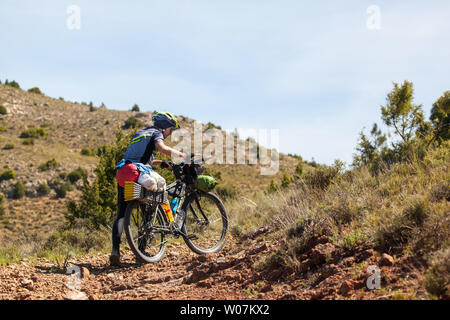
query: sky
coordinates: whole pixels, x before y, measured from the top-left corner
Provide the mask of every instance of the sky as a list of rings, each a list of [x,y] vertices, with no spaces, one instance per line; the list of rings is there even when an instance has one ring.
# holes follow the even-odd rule
[[[250,0],[102,1],[60,0],[36,1],[2,0],[0,4],[0,80],[17,80],[23,89],[37,86],[48,96],[81,102],[104,103],[109,109],[128,110],[136,103],[142,111],[164,110],[206,123],[210,121],[230,131],[237,127],[243,136],[247,129],[279,130],[278,151],[300,155],[305,159],[330,164],[337,158],[351,164],[360,131],[365,127],[367,132],[375,121],[380,123],[380,106],[384,104],[394,82],[413,81],[415,90],[415,103],[422,104],[427,118],[433,103],[450,87],[450,4],[448,0],[413,1],[350,0],[346,1]],[[70,10],[74,5],[78,11]]]

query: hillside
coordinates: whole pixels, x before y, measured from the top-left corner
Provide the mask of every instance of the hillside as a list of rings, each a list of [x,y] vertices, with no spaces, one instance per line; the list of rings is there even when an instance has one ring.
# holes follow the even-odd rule
[[[117,130],[122,127],[128,118],[134,117],[143,123],[151,123],[151,113],[110,110],[105,107],[94,107],[84,103],[70,102],[45,96],[0,84],[0,103],[8,112],[0,117],[0,159],[2,166],[0,173],[12,169],[16,175],[14,179],[0,181],[0,192],[6,195],[7,201],[4,214],[0,219],[0,244],[45,234],[54,229],[62,222],[66,199],[76,199],[80,196],[81,179],[76,182],[73,189],[63,198],[57,196],[56,191],[68,179],[66,175],[80,167],[88,172],[89,179],[93,179],[93,171],[99,159],[93,155],[82,155],[82,149],[87,148],[95,154],[96,148],[106,144],[114,143]],[[272,179],[279,180],[284,172],[293,173],[298,162],[296,158],[280,154],[280,171],[274,176],[265,176],[260,174],[259,165],[208,165],[210,172],[220,176],[220,185],[226,191],[230,191],[244,195],[267,189]],[[31,128],[44,130],[46,134],[32,139],[32,145],[26,144],[30,139],[20,137],[22,133]],[[13,196],[14,184],[20,181],[24,185],[26,195],[17,201]],[[194,120],[178,115],[182,127],[193,133]],[[45,171],[40,170],[39,166],[53,159],[57,162],[57,166]],[[48,194],[39,194],[39,184],[49,185],[50,189]],[[169,138],[168,145],[174,145]],[[124,129],[125,133],[134,129]]]
[[[395,160],[388,164],[374,156],[379,149],[368,147],[372,161],[347,171],[338,160],[333,166],[311,166],[296,157],[281,155],[280,171],[274,176],[261,176],[257,165],[211,165],[207,169],[220,179],[225,205],[229,214],[230,235],[223,250],[216,254],[201,256],[193,254],[180,239],[169,238],[167,254],[159,263],[139,265],[123,240],[121,267],[109,267],[110,233],[109,228],[89,229],[85,221],[79,221],[71,228],[62,228],[66,200],[80,198],[80,180],[70,184],[73,188],[65,197],[57,197],[56,192],[61,185],[67,184],[70,173],[80,167],[84,169],[91,180],[98,160],[95,156],[82,155],[81,150],[86,147],[94,148],[113,141],[117,127],[133,115],[142,120],[150,119],[151,114],[95,108],[1,86],[0,102],[9,112],[0,116],[2,156],[4,169],[15,170],[16,177],[1,182],[5,210],[1,216],[0,275],[0,299],[450,299],[450,169],[450,149],[448,141],[442,140],[426,150],[420,158]],[[31,125],[48,133],[35,139],[33,145],[24,145],[19,135]],[[72,265],[81,268],[80,287],[75,291],[68,286],[67,267]],[[24,197],[15,200],[14,184],[21,180],[26,188]],[[44,196],[33,192],[43,181],[51,187],[50,193]],[[182,126],[192,129],[193,120],[179,115]],[[50,170],[43,171],[38,168],[52,158],[57,162],[46,163]],[[391,157],[394,151],[386,147],[380,155]]]

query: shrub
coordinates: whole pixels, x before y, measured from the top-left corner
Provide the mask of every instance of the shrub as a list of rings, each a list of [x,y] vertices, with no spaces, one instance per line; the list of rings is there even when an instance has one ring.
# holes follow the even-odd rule
[[[209,121],[206,125],[206,129],[204,130],[212,129],[216,129],[220,130],[222,129],[221,126],[215,125],[214,123],[210,122]],[[248,139],[247,140],[248,142]]]
[[[450,296],[450,248],[446,248],[437,252],[432,255],[430,263],[430,267],[426,273],[425,278],[424,284],[427,291],[433,295],[440,297],[445,297],[448,299]]]
[[[75,170],[69,173],[67,176],[68,179],[72,184],[76,182],[80,179],[83,178],[87,178],[87,170],[79,167]]]
[[[7,114],[7,109],[2,105],[0,105],[0,115],[4,115]]]
[[[304,174],[303,179],[308,185],[315,189],[319,189],[323,190],[327,188],[340,174],[342,169],[343,164],[337,161],[334,166],[329,166],[321,165],[312,171]]]
[[[35,138],[42,137],[47,135],[47,133],[44,129],[40,128],[29,128],[21,133],[20,138]]]
[[[68,212],[64,216],[72,226],[79,220],[88,219],[93,227],[97,229],[101,226],[110,226],[116,214],[117,208],[117,183],[115,179],[115,166],[121,160],[131,138],[134,134],[134,131],[125,136],[121,129],[116,134],[116,141],[114,145],[106,145],[101,147],[98,151],[99,159],[97,167],[95,170],[96,178],[91,185],[85,177],[83,183],[81,199],[77,201],[69,201],[67,205]]]
[[[14,88],[20,89],[20,87],[18,83],[17,82],[13,80],[14,81],[8,81],[6,78],[5,85],[10,86]]]
[[[20,181],[15,184],[14,183],[13,191],[13,195],[12,195],[14,199],[19,199],[24,197],[25,195],[25,188],[21,182]]]
[[[14,179],[16,178],[16,173],[12,170],[7,170],[0,173],[0,181]]]
[[[43,183],[38,186],[37,191],[40,195],[48,195],[50,192],[50,188],[47,184]]]
[[[84,147],[81,151],[81,155],[90,156],[95,156],[97,152],[96,149],[87,147]]]
[[[4,144],[6,145],[2,148],[5,150],[9,150],[14,148],[14,144],[8,143],[9,144]]]
[[[59,198],[65,198],[66,195],[68,191],[72,191],[73,190],[73,186],[68,182],[65,183],[60,185],[55,189],[56,195]]]
[[[3,132],[7,131],[6,130],[6,127],[2,126],[0,126],[0,133]]]
[[[4,216],[5,210],[4,208],[5,198],[4,194],[0,192],[0,218],[2,218]]]
[[[285,172],[282,177],[281,184],[281,188],[284,189],[288,187],[293,180],[292,179],[289,175]]]
[[[122,127],[123,129],[136,128],[143,127],[144,125],[145,124],[136,118],[134,117],[129,117],[125,122],[123,126]]]
[[[28,92],[32,93],[41,94],[42,94],[41,90],[37,87],[33,87],[33,88],[28,89]]]
[[[270,185],[268,186],[267,193],[270,194],[277,192],[279,189],[278,185],[275,183],[274,179],[272,179]]]
[[[231,186],[222,186],[218,185],[220,186],[216,186],[215,191],[219,197],[223,199],[224,200],[230,199],[234,199],[237,197],[238,193],[235,187]]]
[[[42,164],[37,168],[41,171],[48,171],[48,170],[56,168],[59,164],[58,163],[55,159],[50,159],[52,160],[49,160],[45,163]]]
[[[34,139],[32,138],[25,138],[22,142],[23,145],[34,145]]]
[[[131,111],[135,112],[139,112],[140,110],[139,106],[136,104],[135,103],[131,109]]]

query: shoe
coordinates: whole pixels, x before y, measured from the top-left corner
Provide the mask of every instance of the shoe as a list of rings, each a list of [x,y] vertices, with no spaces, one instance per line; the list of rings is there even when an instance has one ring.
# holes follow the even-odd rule
[[[120,255],[115,254],[111,254],[109,259],[110,263],[110,266],[119,266],[120,264]]]

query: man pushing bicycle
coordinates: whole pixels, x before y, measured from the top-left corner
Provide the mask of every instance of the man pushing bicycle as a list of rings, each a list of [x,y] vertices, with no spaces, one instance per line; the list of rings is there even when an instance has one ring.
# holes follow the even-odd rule
[[[117,170],[116,177],[118,184],[118,191],[117,195],[118,209],[117,215],[112,228],[112,251],[110,257],[110,265],[115,266],[120,265],[120,249],[119,251],[121,237],[123,230],[123,224],[125,212],[127,204],[124,199],[124,187],[125,181],[138,181],[140,173],[150,173],[149,168],[145,165],[160,165],[162,169],[169,166],[166,161],[158,160],[153,160],[153,152],[156,150],[166,155],[174,157],[185,158],[185,154],[174,149],[164,144],[164,140],[171,135],[173,131],[180,128],[177,119],[171,113],[163,111],[158,111],[153,114],[153,126],[149,126],[136,132],[132,138],[123,158],[116,167]]]

